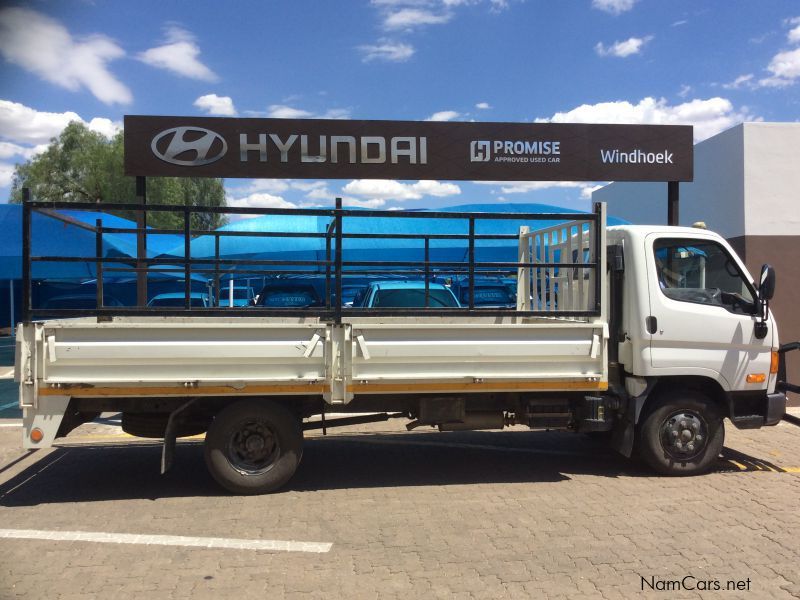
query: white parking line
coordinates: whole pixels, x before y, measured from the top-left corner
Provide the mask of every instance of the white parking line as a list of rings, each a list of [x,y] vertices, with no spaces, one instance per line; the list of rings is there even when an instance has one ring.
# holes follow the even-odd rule
[[[0,538],[45,540],[50,541],[76,541],[102,543],[196,547],[216,549],[264,550],[273,551],[319,553],[326,553],[330,551],[332,543],[271,540],[260,540],[159,535],[108,533],[100,532],[0,529]]]
[[[19,406],[19,401],[15,401],[10,403],[0,405],[0,411],[10,408]]]

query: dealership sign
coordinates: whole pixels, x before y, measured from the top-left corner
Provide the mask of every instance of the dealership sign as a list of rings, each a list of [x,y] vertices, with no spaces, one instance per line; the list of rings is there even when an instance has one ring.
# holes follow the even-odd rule
[[[391,179],[424,179],[498,181],[691,181],[693,176],[692,126],[569,124],[539,123],[491,123],[290,119],[252,119],[154,116],[126,116],[124,122],[125,152],[125,173],[137,176],[198,176],[234,178]]]

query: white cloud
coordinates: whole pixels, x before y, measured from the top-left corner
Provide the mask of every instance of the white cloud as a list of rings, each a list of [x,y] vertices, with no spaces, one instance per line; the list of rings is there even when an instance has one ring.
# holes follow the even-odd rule
[[[592,7],[594,8],[611,14],[618,15],[624,12],[631,10],[637,0],[592,0]]]
[[[607,46],[600,42],[595,45],[595,52],[600,56],[612,56],[620,58],[624,58],[632,55],[639,54],[647,43],[653,39],[653,36],[647,36],[643,38],[632,37],[623,41],[618,41],[611,45]]]
[[[784,50],[774,55],[766,68],[770,75],[754,81],[753,75],[741,76],[731,83],[723,86],[729,89],[738,87],[737,83],[744,85],[752,89],[765,88],[783,88],[791,86],[800,81],[800,47],[790,50]],[[787,34],[787,41],[791,44],[800,44],[800,16],[783,20],[783,25],[792,27]]]
[[[105,118],[95,118],[87,123],[76,113],[70,111],[62,113],[41,112],[22,104],[0,99],[0,137],[21,144],[46,144],[52,137],[57,137],[70,122],[77,121],[86,124],[90,129],[110,138],[121,128],[121,124]]]
[[[342,203],[343,207],[350,207],[369,208],[374,209],[383,207],[385,205],[385,201],[381,199],[362,200],[346,197],[342,197]]]
[[[604,102],[592,105],[585,104],[566,112],[560,112],[547,119],[536,119],[537,122],[576,123],[648,124],[693,125],[695,141],[700,141],[744,121],[759,120],[744,109],[737,111],[729,100],[719,97],[703,100],[697,99],[677,105],[669,105],[665,98],[657,99],[648,96],[636,104],[625,101]]]
[[[457,185],[450,183],[441,183],[437,181],[427,180],[419,181],[413,184],[405,184],[395,180],[352,180],[342,188],[344,193],[375,200],[381,200],[385,201],[392,200],[398,201],[417,200],[425,196],[445,197],[460,194],[461,190]]]
[[[69,31],[56,20],[29,9],[16,7],[0,8],[0,52],[6,60],[36,74],[49,82],[72,91],[78,91],[83,88],[88,89],[97,99],[106,104],[127,104],[134,100],[130,90],[109,71],[107,63],[124,56],[125,52],[107,36],[93,35],[78,39],[73,38]]]
[[[488,110],[492,108],[490,104],[486,102],[480,102],[475,105],[475,109],[482,110]]]
[[[795,26],[787,33],[787,38],[790,43],[800,43],[800,17],[797,17],[786,20],[786,24]]]
[[[273,118],[297,119],[306,118],[312,118],[314,114],[308,111],[291,107],[284,105],[269,105],[267,112],[268,117]]]
[[[330,109],[320,115],[319,118],[328,119],[349,119],[351,116],[351,111],[348,109]]]
[[[271,118],[300,119],[348,119],[350,116],[350,109],[329,109],[322,113],[316,113],[306,110],[284,105],[275,104],[268,107],[264,116]],[[249,112],[255,117],[260,113]]]
[[[758,85],[762,87],[787,87],[795,84],[800,76],[800,48],[797,49],[778,53],[772,59],[766,69],[772,74],[770,76],[759,80]]]
[[[299,208],[296,204],[285,200],[281,197],[266,193],[256,193],[240,198],[236,198],[226,197],[227,205],[231,207],[264,208]]]
[[[98,133],[109,139],[115,136],[122,128],[122,123],[105,118],[101,118],[95,117],[86,124],[89,129]]]
[[[37,148],[25,147],[13,143],[0,141],[0,160],[5,160],[17,156],[27,159],[37,153]]]
[[[605,186],[609,182],[607,182],[597,185],[587,185],[581,188],[581,199],[591,200],[593,192],[598,190]]]
[[[204,81],[214,82],[218,80],[218,76],[198,59],[200,53],[200,49],[191,33],[177,26],[171,26],[166,29],[166,41],[163,45],[149,49],[136,55],[139,60],[154,67],[164,69],[184,77]]]
[[[238,180],[239,185],[236,185],[231,188],[232,191],[241,196],[259,193],[280,194],[289,189],[289,180],[275,179],[255,179],[251,180],[244,180],[247,182],[242,185],[242,180]],[[230,183],[229,180],[226,184]]]
[[[237,112],[231,98],[227,96],[218,96],[215,94],[208,94],[199,97],[194,101],[193,105],[210,115],[219,116],[236,116]]]
[[[435,180],[421,180],[411,185],[411,188],[416,192],[424,196],[445,197],[461,194],[461,190],[458,185],[450,183],[441,183]]]
[[[462,115],[458,112],[450,110],[440,111],[433,114],[426,119],[426,121],[451,121],[460,118]]]
[[[384,28],[388,30],[410,29],[416,27],[422,26],[443,24],[448,22],[453,18],[451,13],[436,14],[428,10],[413,8],[404,8],[386,15],[383,24]]]
[[[14,169],[14,165],[9,164],[5,163],[0,163],[0,188],[6,188],[10,186],[13,180]]]
[[[596,188],[595,184],[587,182],[563,181],[510,181],[506,182],[490,181],[476,181],[472,183],[479,185],[495,186],[500,188],[500,192],[506,194],[520,194],[555,188],[566,189],[580,189],[582,198],[591,197],[591,190]]]
[[[404,62],[410,59],[414,55],[415,51],[414,47],[408,44],[402,43],[395,43],[387,41],[383,41],[376,45],[361,45],[357,49],[363,53],[362,60],[364,62],[378,61],[393,62]]]
[[[744,74],[737,77],[734,81],[721,85],[725,89],[739,89],[743,87],[752,87],[753,84],[752,81],[755,75],[751,74]]]

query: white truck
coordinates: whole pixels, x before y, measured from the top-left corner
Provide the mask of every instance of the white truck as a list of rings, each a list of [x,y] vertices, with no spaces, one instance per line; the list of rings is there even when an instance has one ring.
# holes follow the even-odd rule
[[[767,306],[775,288],[775,271],[766,264],[755,281],[729,244],[718,235],[704,229],[660,226],[606,226],[605,207],[598,204],[592,214],[544,215],[554,222],[544,227],[519,226],[519,221],[542,215],[445,214],[443,218],[469,221],[462,272],[473,278],[488,269],[514,268],[517,287],[517,310],[439,309],[374,311],[333,306],[303,311],[245,308],[164,310],[101,308],[91,316],[35,320],[29,296],[25,300],[29,315],[17,328],[16,377],[20,387],[24,448],[43,448],[103,411],[122,412],[122,428],[132,435],[165,439],[162,470],[170,467],[176,437],[205,433],[205,458],[213,478],[232,493],[255,494],[277,490],[291,478],[302,458],[303,430],[402,417],[412,419],[407,427],[434,426],[442,431],[494,429],[517,423],[536,429],[607,432],[614,447],[628,457],[635,449],[654,470],[667,475],[695,475],[710,470],[723,445],[725,418],[740,429],[775,425],[785,416],[786,396],[778,382],[780,361],[777,325]],[[318,212],[330,216],[328,253],[322,262],[330,279],[330,297],[338,297],[347,268],[376,266],[375,258],[348,261],[348,243],[378,243],[368,234],[349,236],[342,220],[385,219],[421,216],[336,209]],[[513,239],[518,261],[477,261],[483,239]],[[192,258],[187,217],[186,255],[179,267],[193,273],[233,265],[219,258]],[[481,235],[474,224],[486,219],[514,223],[513,235]],[[425,242],[424,272],[447,269]],[[25,210],[65,208],[52,203],[27,203]],[[274,268],[275,261],[252,259],[249,268]],[[26,265],[59,258],[32,256],[27,243]],[[364,413],[363,417],[328,418],[336,413]],[[98,267],[120,258],[96,257]],[[102,300],[102,277],[98,274],[98,298]],[[324,420],[308,420],[322,412]]]

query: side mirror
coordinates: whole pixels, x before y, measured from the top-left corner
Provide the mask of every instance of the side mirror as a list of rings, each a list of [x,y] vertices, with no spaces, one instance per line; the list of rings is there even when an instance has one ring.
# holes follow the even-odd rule
[[[768,264],[764,264],[761,269],[758,295],[762,301],[766,300],[767,301],[772,299],[774,295],[776,282],[776,273],[774,267]]]

